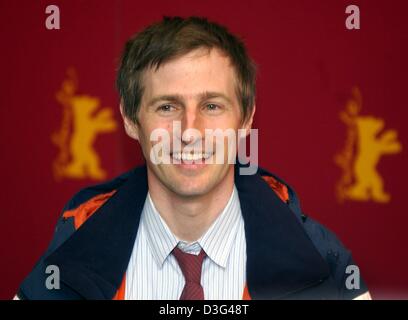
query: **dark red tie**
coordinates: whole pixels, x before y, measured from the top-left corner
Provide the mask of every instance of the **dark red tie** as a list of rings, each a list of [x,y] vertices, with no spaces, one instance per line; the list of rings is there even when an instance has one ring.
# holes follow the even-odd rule
[[[186,253],[177,247],[176,246],[172,252],[176,259],[183,273],[185,280],[185,285],[179,300],[204,300],[204,293],[203,288],[201,285],[201,276],[202,264],[204,259],[206,255],[203,249],[198,255]]]

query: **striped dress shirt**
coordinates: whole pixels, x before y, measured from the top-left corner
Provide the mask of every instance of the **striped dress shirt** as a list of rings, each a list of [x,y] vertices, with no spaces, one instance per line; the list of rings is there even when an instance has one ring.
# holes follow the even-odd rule
[[[206,300],[237,300],[242,299],[246,278],[246,246],[244,224],[237,192],[235,185],[231,196],[226,206],[206,232],[196,242],[188,243],[179,240],[171,231],[155,207],[149,193],[146,198],[136,239],[126,275],[126,282],[125,299],[130,300],[152,299],[157,300],[178,300],[183,290],[185,282],[181,269],[171,251],[177,246],[185,252],[198,255],[202,248],[207,254],[204,260],[202,268],[201,282]]]

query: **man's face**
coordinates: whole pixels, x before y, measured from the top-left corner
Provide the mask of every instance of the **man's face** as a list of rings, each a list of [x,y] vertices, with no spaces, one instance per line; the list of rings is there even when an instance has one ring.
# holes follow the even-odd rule
[[[173,164],[174,158],[180,159],[180,152],[173,143],[173,125],[178,121],[181,126],[181,135],[188,129],[197,129],[201,134],[201,139],[183,138],[181,145],[182,150],[188,144],[203,147],[203,153],[205,153],[205,129],[232,129],[236,132],[241,126],[242,113],[236,92],[236,73],[228,58],[218,50],[197,49],[183,56],[174,59],[162,65],[157,70],[149,69],[145,72],[143,79],[144,91],[138,115],[138,125],[134,124],[135,138],[139,140],[149,170],[153,173],[152,179],[161,183],[164,187],[180,196],[192,196],[205,195],[219,185],[228,175],[233,180],[233,165],[227,162],[228,143],[224,143],[224,150],[219,150],[214,147],[213,154],[202,154],[201,164],[183,160],[178,164]],[[154,164],[150,156],[152,148],[157,142],[150,139],[152,132],[156,129],[164,129],[168,131],[171,143],[169,152],[171,164]],[[224,152],[224,162],[216,165],[216,152]],[[212,160],[212,164],[204,163]],[[209,156],[213,158],[205,160]]]

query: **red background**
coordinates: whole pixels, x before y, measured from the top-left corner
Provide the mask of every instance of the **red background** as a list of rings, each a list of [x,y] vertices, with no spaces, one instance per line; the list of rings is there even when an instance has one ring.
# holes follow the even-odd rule
[[[166,15],[202,15],[225,25],[243,37],[259,69],[257,107],[254,127],[259,129],[259,164],[280,176],[297,190],[305,212],[331,228],[352,251],[374,298],[408,298],[408,238],[405,200],[407,169],[408,132],[404,122],[407,117],[408,33],[406,13],[408,6],[406,1],[267,1],[178,1],[22,1],[1,0],[0,5],[0,88],[1,198],[0,267],[1,275],[0,298],[7,299],[13,296],[19,284],[45,249],[52,235],[55,223],[65,202],[79,189],[96,182],[89,180],[69,180],[55,181],[52,172],[52,163],[58,153],[49,136],[60,127],[62,108],[54,98],[70,66],[78,71],[80,92],[101,98],[102,106],[112,107],[119,122],[118,99],[114,84],[117,62],[125,40],[136,31]],[[397,129],[403,148],[400,154],[382,157],[378,168],[392,197],[388,204],[348,202],[338,204],[333,190],[342,173],[332,159],[342,148],[346,137],[346,128],[338,116],[351,92],[353,86],[359,86],[363,97],[363,113],[383,118],[387,128]],[[99,135],[94,146],[111,178],[142,162],[139,149],[120,128],[113,133]],[[350,4],[358,4],[361,12],[361,29],[352,31],[345,29],[345,8]],[[58,5],[61,13],[61,30],[45,29],[45,7],[50,4]]]

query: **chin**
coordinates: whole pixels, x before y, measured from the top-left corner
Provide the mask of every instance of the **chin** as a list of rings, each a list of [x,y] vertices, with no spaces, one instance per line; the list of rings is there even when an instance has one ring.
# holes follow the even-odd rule
[[[156,167],[152,166],[152,170],[155,175],[157,180],[159,180],[164,187],[179,196],[186,197],[202,196],[210,192],[220,184],[224,180],[226,175],[225,171],[228,172],[228,168],[212,167],[208,166],[202,170],[183,170],[172,165],[168,165]]]
[[[171,185],[170,189],[177,194],[181,196],[188,197],[198,196],[203,195],[209,192],[212,188],[212,187],[209,183],[205,182],[196,182],[192,181],[191,180],[194,180],[193,178],[188,178],[186,179],[182,179],[176,183],[171,183]],[[190,181],[184,181],[189,179]]]

